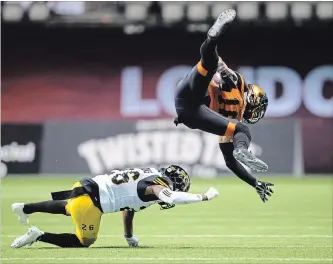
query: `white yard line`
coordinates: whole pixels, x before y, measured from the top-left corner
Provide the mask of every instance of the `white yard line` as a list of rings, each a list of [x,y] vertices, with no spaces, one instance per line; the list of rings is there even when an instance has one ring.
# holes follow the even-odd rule
[[[234,216],[214,217],[207,217],[207,212],[206,214],[205,221],[245,221],[241,216],[247,217],[251,216],[253,218],[246,219],[253,221],[270,221],[273,219],[289,220],[290,219],[294,220],[305,219],[310,222],[314,220],[315,221],[333,221],[331,216],[328,215],[324,216],[308,215],[290,216],[290,214],[284,216],[280,216],[276,214],[261,214],[264,216],[257,215],[253,215],[243,214],[238,217]],[[174,220],[185,222],[193,222],[202,221],[198,214],[184,214],[182,215],[180,214],[171,218]],[[43,223],[58,223],[60,219],[65,219],[58,216],[54,218],[48,218],[43,220]],[[70,221],[70,218],[67,219]]]
[[[270,221],[278,219],[282,221],[293,221],[298,222],[305,219],[306,221],[313,222],[333,222],[332,217],[325,217],[305,218],[285,217],[273,216],[269,217],[265,216],[266,217],[251,218],[247,218],[247,221],[259,222],[263,222]],[[228,222],[244,222],[244,218],[240,217],[237,218],[233,217],[227,218],[229,217],[224,217],[208,218],[209,217],[205,218],[205,222],[223,222],[227,221]],[[184,217],[183,218],[177,217],[173,217],[172,220],[175,221],[185,223],[193,223],[202,222],[202,218]],[[249,217],[247,216],[243,215],[245,216],[243,217]]]
[[[323,226],[257,226],[243,225],[239,228],[245,229],[249,229],[250,228],[253,230],[257,229],[260,230],[268,230],[272,229],[277,230],[288,230],[286,229],[298,230],[313,229],[311,230],[318,229],[316,230],[323,229],[327,229],[327,227]],[[212,225],[201,225],[194,228],[198,229],[207,230],[205,229],[212,230],[217,230],[230,229],[230,227],[226,225],[223,225],[212,227]],[[155,228],[147,224],[141,224],[140,226],[143,228],[149,227],[150,231],[151,230]],[[73,227],[73,223],[62,223],[62,227]],[[54,224],[48,223],[41,224],[45,227],[54,227]],[[2,225],[2,228],[13,228],[13,225]],[[160,227],[154,227],[159,230],[160,230]]]
[[[317,262],[321,262],[325,261],[329,262],[333,261],[333,258],[226,258],[218,258],[220,257],[212,258],[194,258],[196,257],[188,258],[162,258],[148,257],[126,258],[114,258],[98,257],[94,258],[88,257],[83,258],[77,257],[73,257],[63,258],[59,257],[49,258],[40,258],[36,257],[34,258],[1,258],[1,260],[10,261],[27,261],[32,260],[34,261],[39,260],[48,261],[46,260],[69,261],[77,261],[75,260],[84,261],[94,261],[98,260],[119,261],[252,261],[279,261],[283,262],[294,261],[304,261],[308,262],[310,261]]]
[[[139,233],[138,237],[162,238],[328,238],[332,239],[333,238],[332,234],[324,235],[326,234],[320,235],[320,234],[298,235],[272,235],[248,234],[229,234],[231,235],[225,234],[210,235],[208,234],[185,234],[187,235],[172,234],[162,235],[164,234],[158,235],[140,235]],[[100,235],[97,237],[102,238],[122,238],[122,236],[118,235]],[[16,237],[20,235],[18,235],[1,235],[1,237]]]
[[[305,235],[259,235],[251,234],[247,235],[241,234],[229,234],[231,235],[224,234],[218,235],[200,234],[196,235],[192,234],[188,235],[179,235],[175,234],[173,235],[167,234],[169,235],[148,235],[145,237],[166,238],[332,238],[332,234],[330,235],[319,235],[315,234]],[[109,235],[103,235],[106,237]]]
[[[243,225],[237,229],[242,228],[246,229],[251,228],[252,230],[257,229],[263,230],[276,229],[286,230],[287,229],[291,229],[295,230],[295,229],[299,230],[308,229],[324,229],[328,227],[322,226],[265,226],[267,225],[261,226],[254,226],[246,225],[248,226]],[[207,229],[214,230],[225,229],[229,229],[231,228],[227,225],[223,225],[212,227],[212,225],[204,225],[195,227],[197,229]],[[12,226],[13,225],[9,226],[12,227]]]

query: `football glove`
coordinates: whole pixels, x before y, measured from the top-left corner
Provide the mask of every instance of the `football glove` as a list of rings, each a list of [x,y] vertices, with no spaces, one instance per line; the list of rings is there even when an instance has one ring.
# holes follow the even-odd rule
[[[219,193],[215,188],[211,187],[210,187],[205,194],[208,200],[210,200],[217,197],[218,195],[219,197]]]
[[[221,80],[219,83],[220,89],[227,88],[231,88],[237,86],[238,79],[237,74],[228,68],[225,63],[220,63],[217,70],[220,74]]]
[[[139,239],[137,237],[133,236],[129,238],[125,237],[126,241],[127,240],[129,247],[138,247],[139,241]]]
[[[274,193],[270,186],[274,186],[274,184],[268,182],[258,181],[257,180],[257,184],[255,188],[260,197],[264,203],[267,201],[268,201],[268,196],[272,196],[270,195]]]

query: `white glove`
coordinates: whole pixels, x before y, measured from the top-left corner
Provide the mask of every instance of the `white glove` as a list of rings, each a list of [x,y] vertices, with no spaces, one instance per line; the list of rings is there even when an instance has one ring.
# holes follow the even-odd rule
[[[125,237],[126,241],[127,240],[129,247],[138,247],[139,241],[139,239],[137,237],[133,236],[129,238]]]
[[[215,198],[219,196],[219,192],[215,189],[216,188],[210,187],[205,194],[207,196],[208,200],[214,199]]]

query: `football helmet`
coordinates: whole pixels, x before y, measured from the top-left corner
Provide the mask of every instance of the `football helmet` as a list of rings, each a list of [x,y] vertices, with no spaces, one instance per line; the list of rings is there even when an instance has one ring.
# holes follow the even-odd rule
[[[166,168],[162,168],[159,170],[162,174],[164,176],[168,177],[171,181],[173,184],[173,190],[176,191],[188,192],[190,188],[190,178],[186,171],[182,168],[179,166],[175,165],[171,165]],[[173,208],[175,205],[162,202],[159,202],[159,203],[161,210]]]
[[[261,118],[263,118],[266,112],[268,104],[268,98],[264,90],[260,87],[256,85],[252,84],[248,84],[248,91],[246,97],[246,107],[243,116],[245,122],[251,124],[257,123]]]
[[[182,168],[179,166],[175,165],[171,165],[164,169],[163,175],[169,178],[173,183],[173,190],[176,191],[188,192],[190,188],[190,178],[186,171]]]

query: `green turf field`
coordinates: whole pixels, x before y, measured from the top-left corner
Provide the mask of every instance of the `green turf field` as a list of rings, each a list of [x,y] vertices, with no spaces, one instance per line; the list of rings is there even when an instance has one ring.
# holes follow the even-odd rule
[[[121,214],[106,215],[102,220],[99,239],[90,249],[61,249],[39,242],[30,247],[11,250],[10,245],[16,235],[24,234],[28,226],[22,226],[11,212],[10,205],[14,202],[30,202],[50,199],[49,192],[68,189],[76,179],[72,178],[39,178],[8,178],[2,180],[2,212],[1,216],[2,224],[1,236],[2,242],[1,263],[161,263],[311,263],[332,263],[332,177],[311,177],[305,179],[269,178],[275,185],[275,193],[268,203],[264,205],[254,190],[236,178],[210,179],[193,179],[191,192],[201,192],[214,185],[220,192],[220,197],[210,202],[177,207],[170,210],[160,211],[158,207],[152,207],[138,213],[135,218],[135,233],[140,239],[140,248],[128,248],[126,242],[122,237]],[[70,217],[37,214],[30,217],[30,223],[44,231],[55,232],[73,232],[74,230]]]

